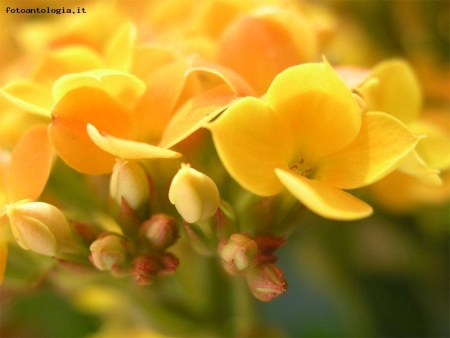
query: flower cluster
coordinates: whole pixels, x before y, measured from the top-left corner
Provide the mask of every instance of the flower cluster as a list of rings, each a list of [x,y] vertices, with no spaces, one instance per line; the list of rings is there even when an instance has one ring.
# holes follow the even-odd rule
[[[84,5],[87,14],[24,24],[19,39],[24,59],[12,60],[1,75],[1,180],[5,187],[1,192],[0,276],[3,280],[9,245],[50,257],[76,275],[79,270],[108,279],[125,278],[142,287],[169,281],[184,264],[179,283],[190,283],[189,269],[200,257],[217,264],[229,278],[245,280],[252,295],[263,301],[270,301],[286,292],[287,282],[274,254],[288,239],[308,210],[324,218],[347,221],[368,217],[374,211],[361,194],[346,191],[368,186],[366,193],[399,171],[426,186],[442,185],[440,172],[450,168],[449,133],[422,118],[422,91],[411,64],[401,59],[386,60],[369,68],[341,64],[335,54],[326,52],[333,26],[329,18],[309,4],[295,1],[266,1],[200,0],[193,7],[190,1],[144,1],[90,2]]]

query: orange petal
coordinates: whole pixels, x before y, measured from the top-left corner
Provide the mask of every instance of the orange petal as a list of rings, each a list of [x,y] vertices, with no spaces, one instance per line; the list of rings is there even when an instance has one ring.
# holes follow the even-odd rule
[[[50,139],[57,153],[69,166],[82,173],[94,175],[106,174],[112,171],[115,161],[115,157],[99,148],[95,144],[90,138],[86,130],[86,123],[79,122],[60,116],[55,116],[49,128],[49,133]]]
[[[256,90],[259,95],[264,94],[275,76],[286,68],[312,60],[314,47],[313,31],[295,15],[291,12],[276,11],[258,15],[247,15],[236,20],[227,27],[220,38],[217,55],[220,63],[234,70],[246,79]],[[288,26],[295,24],[296,32],[292,35]],[[297,45],[296,36],[302,40],[302,45]]]
[[[125,137],[131,133],[130,117],[116,101],[112,99],[109,95],[100,89],[89,87],[83,87],[68,92],[55,106],[51,115],[61,117],[79,122],[90,123],[94,125],[100,130],[119,137]]]
[[[344,148],[357,136],[360,126],[360,114],[358,106],[351,92],[328,63],[324,62],[320,64],[305,64],[289,68],[278,75],[272,83],[266,95],[266,100],[269,105],[286,123],[292,131],[294,135],[298,135],[296,143],[300,156],[312,161],[317,158],[329,155]]]
[[[36,200],[42,192],[47,182],[51,168],[53,155],[52,146],[49,140],[47,130],[47,126],[40,126],[32,129],[25,134],[16,145],[12,153],[11,161],[7,173],[7,188],[10,201],[18,201],[24,199]]]
[[[369,205],[350,194],[341,190],[328,185],[323,182],[315,180],[311,180],[299,175],[277,168],[275,172],[277,176],[289,192],[308,208],[320,216],[331,219],[340,220],[354,220],[367,217],[372,214],[372,209]]]
[[[235,94],[226,86],[222,85],[198,95],[194,97],[189,101],[174,115],[166,129],[161,141],[159,145],[165,148],[169,148],[180,142],[196,131],[223,111],[235,98]]]
[[[139,141],[143,141],[151,143],[158,143],[168,123],[185,84],[186,78],[186,72],[189,63],[185,60],[180,60],[162,66],[147,79],[147,91],[140,101],[133,113],[133,120],[135,124],[133,127],[136,133],[136,137]]]
[[[181,157],[180,153],[145,143],[138,142],[116,138],[110,135],[101,135],[93,125],[87,124],[87,132],[94,143],[101,149],[108,153],[120,158],[127,159],[141,159],[164,158],[176,158]]]
[[[385,113],[372,112],[363,114],[361,129],[356,139],[347,147],[340,152],[336,153],[325,159],[323,163],[319,165],[314,175],[314,178],[325,182],[330,185],[343,189],[351,189],[361,187],[375,182],[394,170],[405,157],[417,144],[420,138],[411,134],[411,133],[400,121]]]
[[[274,195],[282,190],[282,186],[274,173],[274,168],[287,166],[287,162],[292,154],[292,140],[285,124],[270,107],[261,100],[251,97],[247,97],[239,100],[229,108],[215,121],[208,126],[211,131],[216,149],[222,162],[232,177],[246,189],[256,194],[264,196]]]

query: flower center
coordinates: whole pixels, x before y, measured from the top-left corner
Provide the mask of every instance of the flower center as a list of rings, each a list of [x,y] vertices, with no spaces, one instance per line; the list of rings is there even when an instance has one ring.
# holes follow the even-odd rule
[[[311,175],[313,171],[313,170],[312,166],[311,166],[306,163],[305,164],[304,158],[299,158],[298,160],[289,165],[289,169],[302,176],[309,178]]]

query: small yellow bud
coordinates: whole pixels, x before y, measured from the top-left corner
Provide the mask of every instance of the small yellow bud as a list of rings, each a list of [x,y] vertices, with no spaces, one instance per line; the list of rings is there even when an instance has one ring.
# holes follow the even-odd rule
[[[146,173],[138,163],[121,159],[118,159],[113,169],[110,184],[110,194],[117,204],[117,205],[122,206],[122,197],[131,209],[136,210],[142,206],[144,202],[148,200],[149,194],[149,186]]]
[[[63,213],[57,208],[49,204],[41,202],[27,202],[25,203],[16,203],[9,206],[7,210],[7,214],[9,218],[12,232],[18,244],[23,248],[27,250],[31,250],[44,255],[53,256],[57,253],[72,252],[74,241],[68,223]]]
[[[106,233],[99,236],[99,238],[92,243],[90,247],[91,252],[90,257],[91,262],[100,270],[109,270],[114,275],[120,276],[122,271],[126,270],[127,261],[129,255],[127,247],[127,241],[119,235],[112,233]]]
[[[171,203],[175,205],[176,209],[187,222],[192,223],[210,218],[217,211],[219,204],[219,193],[216,185],[213,180],[204,174],[190,167],[190,164],[182,164],[180,169],[172,180],[169,192],[169,199]]]

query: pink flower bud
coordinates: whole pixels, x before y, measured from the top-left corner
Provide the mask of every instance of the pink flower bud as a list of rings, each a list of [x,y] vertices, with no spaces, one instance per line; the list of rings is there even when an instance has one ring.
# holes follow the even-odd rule
[[[173,244],[174,244],[178,237],[178,226],[173,218],[164,214],[155,214],[148,220],[144,222],[141,226],[141,234],[142,236],[154,251],[163,251]]]
[[[160,264],[161,268],[158,272],[158,276],[166,276],[175,273],[177,268],[179,264],[179,260],[177,257],[170,253],[165,253],[160,256],[159,256],[158,260]]]
[[[44,255],[53,256],[58,253],[73,253],[75,250],[75,243],[68,223],[63,213],[57,208],[49,204],[41,202],[26,202],[24,203],[16,203],[11,205],[7,208],[7,212],[10,222],[12,232],[19,246],[27,250],[31,250]]]
[[[157,257],[153,256],[140,255],[134,258],[132,262],[131,275],[135,281],[139,285],[148,285],[153,283],[161,267]]]
[[[169,192],[169,199],[171,203],[175,205],[176,209],[185,220],[190,223],[194,223],[201,220],[205,220],[213,216],[217,210],[219,205],[219,193],[216,185],[212,179],[196,170],[191,168],[189,164],[182,164],[181,168],[172,180]]]
[[[275,298],[283,294],[287,289],[287,282],[285,281],[283,271],[277,266],[273,264],[262,264],[254,267],[249,270],[246,276],[247,282],[249,286],[251,291],[255,297],[262,301],[271,301]]]
[[[109,270],[113,276],[121,276],[126,274],[129,254],[128,252],[127,243],[120,235],[112,233],[107,233],[99,236],[99,238],[92,243],[90,247],[91,252],[90,257],[91,262],[100,270]]]
[[[222,241],[219,245],[219,255],[225,263],[224,267],[226,268],[228,272],[232,272],[235,268],[237,273],[248,268],[254,263],[255,259],[258,249],[256,242],[247,234],[232,234],[229,240]]]

